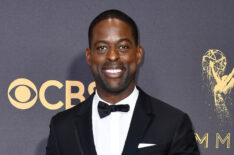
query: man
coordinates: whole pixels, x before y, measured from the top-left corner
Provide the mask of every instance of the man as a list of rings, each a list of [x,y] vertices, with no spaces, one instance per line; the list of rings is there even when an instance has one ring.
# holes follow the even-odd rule
[[[89,28],[89,48],[86,49],[86,60],[92,71],[96,84],[96,92],[90,96],[87,100],[68,110],[60,113],[52,118],[50,128],[50,133],[46,150],[46,155],[135,155],[139,154],[146,155],[199,155],[199,153],[195,139],[191,123],[187,115],[163,102],[153,98],[146,94],[138,87],[136,87],[136,74],[138,66],[141,62],[142,58],[142,48],[138,43],[138,33],[136,24],[129,16],[117,10],[108,10],[97,16],[92,22]]]

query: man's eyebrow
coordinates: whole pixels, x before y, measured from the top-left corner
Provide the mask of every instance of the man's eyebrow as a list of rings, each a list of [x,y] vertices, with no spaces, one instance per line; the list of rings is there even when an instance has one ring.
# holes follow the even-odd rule
[[[100,43],[108,44],[108,42],[104,40],[99,40],[95,42],[94,45],[95,46]]]
[[[117,41],[119,43],[125,41],[130,42],[128,43],[133,44],[131,40],[127,38],[123,38]],[[105,40],[99,40],[95,42],[94,45],[95,46],[100,43],[108,44],[109,43]]]
[[[132,43],[132,41],[127,38],[123,38],[123,39],[118,40],[118,44],[119,43],[123,41],[126,41],[130,43],[131,45]]]

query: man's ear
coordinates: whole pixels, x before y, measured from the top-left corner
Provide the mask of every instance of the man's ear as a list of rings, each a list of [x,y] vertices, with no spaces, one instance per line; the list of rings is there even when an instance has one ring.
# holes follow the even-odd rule
[[[137,47],[137,64],[140,64],[142,60],[143,56],[143,49],[139,44]]]
[[[91,66],[91,53],[90,48],[86,48],[86,61],[89,66]]]

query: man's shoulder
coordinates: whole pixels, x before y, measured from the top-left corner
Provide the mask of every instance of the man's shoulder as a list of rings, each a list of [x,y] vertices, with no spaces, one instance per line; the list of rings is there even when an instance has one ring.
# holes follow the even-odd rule
[[[67,119],[74,116],[75,114],[79,112],[80,107],[84,106],[83,105],[83,102],[79,103],[75,106],[69,109],[59,112],[52,117],[53,120],[56,120]]]
[[[161,100],[151,96],[151,95],[148,94],[141,90],[140,89],[140,93],[143,97],[145,102],[149,103],[151,105],[152,111],[155,115],[158,115],[168,117],[172,117],[170,118],[177,117],[183,117],[181,116],[186,115],[184,114],[186,113],[181,110]]]
[[[152,105],[154,110],[158,112],[156,113],[167,113],[171,115],[184,115],[185,113],[181,110],[176,107],[173,106],[163,101],[153,97],[151,97],[152,103],[153,103]]]
[[[88,96],[90,97],[84,101],[79,103],[73,107],[69,109],[59,112],[52,117],[51,121],[53,121],[55,123],[63,123],[67,122],[68,123],[73,120],[76,116],[78,116],[82,114],[91,107],[91,103],[90,103],[92,99],[93,95],[90,95],[92,96]]]
[[[151,115],[152,113],[155,117],[153,126],[156,127],[160,124],[160,128],[163,128],[168,131],[173,131],[171,132],[172,134],[174,130],[178,125],[183,124],[187,126],[192,126],[191,123],[191,121],[189,117],[186,113],[179,109],[167,103],[149,95],[145,93],[144,94],[140,96],[142,97],[143,96],[144,101],[142,101],[150,107]]]

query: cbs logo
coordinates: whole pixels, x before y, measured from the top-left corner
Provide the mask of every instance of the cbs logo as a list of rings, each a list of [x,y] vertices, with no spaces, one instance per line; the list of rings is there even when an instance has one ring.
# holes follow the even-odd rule
[[[50,87],[55,87],[59,89],[61,89],[64,85],[60,82],[56,80],[49,80],[43,83],[40,88],[38,93],[37,88],[33,82],[25,78],[19,78],[10,83],[10,84],[8,88],[8,98],[11,104],[15,107],[19,109],[28,109],[32,107],[36,102],[38,98],[38,96],[41,102],[44,107],[50,110],[56,110],[60,108],[64,105],[66,110],[74,106],[71,102],[72,99],[79,99],[80,101],[81,102],[85,100],[84,94],[85,88],[83,83],[79,81],[71,81],[67,80],[65,83],[65,105],[61,100],[55,103],[50,103],[46,100],[45,95],[46,90]],[[88,87],[88,93],[91,94],[94,92],[95,84],[95,82],[91,82]],[[76,87],[80,90],[77,92],[72,92],[72,87]]]

